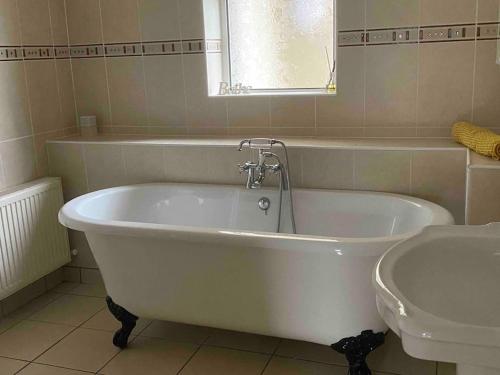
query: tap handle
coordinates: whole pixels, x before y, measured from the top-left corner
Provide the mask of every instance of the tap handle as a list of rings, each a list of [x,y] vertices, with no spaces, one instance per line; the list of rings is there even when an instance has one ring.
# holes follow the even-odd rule
[[[249,140],[249,147],[252,149],[266,150],[270,150],[275,143],[275,139],[263,138],[253,138]]]
[[[247,139],[243,140],[240,142],[238,150],[242,151],[243,147],[247,144],[250,149],[269,150],[271,149],[273,145],[278,142],[274,139],[266,138],[250,138],[252,139]]]
[[[252,167],[252,163],[250,162],[246,162],[242,164],[237,164],[237,166],[239,169],[240,173],[245,172],[251,169]]]

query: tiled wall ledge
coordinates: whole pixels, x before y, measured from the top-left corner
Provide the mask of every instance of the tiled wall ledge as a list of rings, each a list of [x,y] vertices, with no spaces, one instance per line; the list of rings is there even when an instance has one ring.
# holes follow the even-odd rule
[[[298,188],[366,190],[400,193],[419,197],[442,205],[452,212],[458,223],[464,223],[467,154],[466,149],[450,141],[444,140],[345,140],[285,139],[289,147],[290,167],[293,185]],[[250,151],[238,152],[236,147],[240,139],[140,139],[101,137],[97,138],[71,138],[47,143],[50,175],[62,177],[65,199],[68,200],[91,191],[122,185],[153,182],[203,183],[244,185],[245,175],[240,175],[236,165],[251,158]],[[72,267],[95,268],[95,263],[84,237],[81,233],[70,231],[70,240],[72,247],[78,249],[78,254],[71,263]]]
[[[477,154],[470,151],[467,173],[467,195],[466,220],[467,224],[476,225],[486,224],[492,222],[500,222],[500,201],[499,197],[500,187],[500,162]]]
[[[309,148],[313,149],[318,148],[336,149],[369,150],[418,150],[422,151],[427,150],[457,150],[466,151],[465,147],[449,139],[407,138],[364,138],[352,139],[348,138],[344,139],[333,138],[297,137],[280,137],[279,139],[285,142],[289,148]],[[66,143],[89,144],[137,145],[193,146],[208,147],[230,147],[235,148],[244,137],[220,137],[216,138],[210,137],[201,138],[191,137],[158,137],[106,135],[101,135],[93,137],[73,136],[58,139],[48,140],[48,144]]]

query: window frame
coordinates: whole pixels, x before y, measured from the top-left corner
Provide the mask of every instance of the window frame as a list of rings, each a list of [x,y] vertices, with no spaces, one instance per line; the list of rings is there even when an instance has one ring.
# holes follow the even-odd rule
[[[230,30],[229,7],[229,0],[220,0],[221,31],[222,45],[222,76],[226,83],[231,87],[240,82],[233,82],[232,71]],[[333,91],[327,89],[325,79],[325,86],[313,88],[281,88],[267,89],[251,88],[248,93],[218,95],[208,95],[214,97],[234,97],[257,96],[305,96],[309,95],[318,96],[335,96],[337,93],[337,89]],[[333,7],[333,39],[332,54],[330,63],[335,62],[335,69],[333,82],[336,86],[337,81],[338,63],[337,53],[338,45],[337,0],[331,0]]]

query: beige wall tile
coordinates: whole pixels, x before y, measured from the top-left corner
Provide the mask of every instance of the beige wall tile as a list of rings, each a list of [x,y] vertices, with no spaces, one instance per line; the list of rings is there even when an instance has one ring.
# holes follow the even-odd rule
[[[354,151],[348,150],[333,150],[311,149],[305,149],[302,151],[303,163],[303,181],[302,186],[306,188],[329,189],[353,189],[354,185]]]
[[[140,35],[139,24],[138,5],[137,0],[101,0],[101,9],[103,29],[104,41],[106,43],[136,42],[141,40]]]
[[[142,39],[145,41],[170,40],[180,40],[179,9],[178,0],[139,0],[139,12],[142,34]]]
[[[143,62],[142,57],[124,57],[122,58],[111,58],[107,60],[107,67],[109,83],[109,90],[113,125],[147,125],[145,84]]]
[[[33,129],[35,133],[46,132],[63,128],[62,122],[61,109],[57,84],[55,60],[38,60],[36,61],[25,61],[27,75],[28,91],[30,102]]]
[[[227,103],[226,98],[216,97],[208,97],[205,58],[201,55],[183,55],[185,88],[186,90],[187,112],[187,125],[190,127],[200,128],[213,127],[227,127]],[[190,0],[185,1],[190,3]]]
[[[315,127],[315,97],[304,96],[302,97],[271,97],[270,101],[271,111],[271,127],[286,127],[290,128],[295,127]]]
[[[418,56],[417,45],[391,45],[387,46],[367,47],[366,76],[366,125],[376,127],[410,127],[416,125],[417,68]]]
[[[361,127],[327,127],[329,128],[323,127],[318,127],[316,130],[316,135],[319,137],[347,138],[359,138],[364,136],[365,128]]]
[[[407,0],[403,1],[399,0],[367,0],[366,13],[366,18],[367,28],[378,28],[404,26],[411,26],[418,25],[419,21],[419,0]]]
[[[363,30],[365,27],[365,12],[366,0],[337,0],[337,14],[338,30]]]
[[[63,266],[64,279],[65,283],[62,284],[56,288],[56,291],[66,292],[70,289],[72,289],[78,285],[76,284],[81,282],[81,272],[80,274],[81,269],[80,268],[72,267],[65,266],[64,268]]]
[[[92,372],[96,372],[118,353],[119,349],[115,347],[111,344],[113,335],[113,332],[91,330],[79,328],[66,337],[37,359],[37,362],[46,364]]]
[[[87,173],[89,191],[93,191],[116,186],[126,185],[126,173],[122,147],[118,145],[100,144],[85,144],[84,149],[85,161]]]
[[[35,134],[34,138],[36,161],[37,177],[49,176],[49,167],[48,154],[46,142],[49,140],[51,140],[63,137],[67,135],[66,132],[71,130],[69,128],[64,130],[59,130],[47,133]]]
[[[328,127],[332,126],[347,127],[362,127],[364,123],[365,67],[365,47],[343,47],[338,49],[338,79],[337,84],[338,90],[337,95],[332,97],[326,96],[318,96],[316,100],[317,122],[317,127]]]
[[[456,121],[470,121],[472,113],[472,103],[474,55],[474,42],[452,42],[450,43],[432,43],[420,45],[419,58],[420,67],[419,74],[418,121],[418,127],[445,127],[450,128]],[[450,68],[450,61],[453,61],[453,69]]]
[[[55,45],[67,45],[69,42],[67,25],[65,4],[65,0],[49,0],[49,4],[51,27],[53,41]]]
[[[184,136],[188,134],[188,129],[185,127],[164,127],[158,126],[156,127],[148,127],[147,129],[147,133],[148,135],[159,136]]]
[[[47,288],[47,290],[50,290],[56,287],[64,281],[64,275],[63,270],[64,269],[60,268],[55,271],[52,272],[45,277],[46,284]]]
[[[498,0],[478,0],[478,22],[500,22],[500,4]]]
[[[152,126],[169,126],[176,127],[185,125],[186,107],[183,74],[182,61],[182,57],[180,56],[145,56],[144,61],[145,77],[147,97],[147,103],[149,120],[148,124]]]
[[[18,185],[32,180],[36,175],[36,157],[34,151],[33,137],[27,137],[11,141],[0,143],[0,157],[1,157],[4,181],[4,187],[9,187]]]
[[[421,0],[421,25],[448,24],[471,23],[475,22],[476,8],[476,0]]]
[[[40,134],[34,136],[34,145],[36,160],[36,176],[38,177],[47,176],[49,171],[48,159],[48,155],[46,149],[46,141],[52,137],[53,133],[51,132],[49,133]]]
[[[123,351],[108,364],[101,372],[106,375],[135,375],[141,373],[145,373],[154,375],[179,373],[178,372],[195,352],[198,347],[192,344],[171,342],[164,340],[149,338],[138,338],[132,342],[130,346],[132,350]]]
[[[419,152],[414,152],[412,156],[412,195],[425,199],[440,205],[448,209],[454,216],[457,224],[464,224],[465,216],[465,196],[467,155],[465,151],[423,151]]]
[[[80,195],[87,193],[87,183],[83,153],[83,145],[71,143],[48,143],[47,147],[49,162],[49,170],[50,176],[56,176],[62,178],[63,191],[65,200],[68,201]]]
[[[451,136],[451,132],[450,128],[436,128],[426,127],[424,128],[417,128],[417,137],[430,138],[450,138]]]
[[[500,222],[500,200],[498,199],[500,188],[500,169],[472,168],[469,171],[468,204],[467,224],[475,225],[486,224],[492,222]]]
[[[181,31],[181,35],[182,39],[198,39],[204,37],[204,32],[203,27],[204,23],[203,18],[203,0],[180,0],[179,3],[179,8]]]
[[[475,81],[474,104],[474,120],[479,125],[487,127],[500,127],[500,107],[498,104],[498,99],[500,96],[500,65],[496,63],[497,45],[497,41],[478,41],[476,51],[476,68]]]
[[[29,112],[29,104],[26,86],[26,81],[24,67],[24,62],[2,62],[0,65],[0,140],[3,140],[25,136],[31,134],[31,122]]]
[[[109,126],[107,127],[103,127],[99,129],[99,133],[104,135],[108,134],[121,135],[144,135],[149,134],[148,129],[148,127],[142,126]]]
[[[236,127],[231,127],[227,129],[227,133],[229,136],[262,137],[270,137],[272,133],[272,132],[271,128],[267,127],[263,128],[256,128]]]
[[[102,26],[101,21],[99,0],[66,0],[69,35],[71,45],[84,44],[102,43]]]
[[[269,359],[268,355],[254,353],[227,349],[217,348],[205,346],[201,348],[193,358],[181,372],[180,375],[193,375],[202,373],[206,375],[233,374],[248,375],[260,373],[264,368]]]
[[[61,104],[62,117],[61,120],[62,121],[61,125],[63,128],[76,126],[78,125],[74,92],[72,73],[71,64],[69,60],[56,60],[56,67],[58,87]]]
[[[237,166],[238,162],[242,161],[245,156],[237,151],[236,148],[218,147],[203,148],[203,149],[191,147],[166,147],[165,152],[166,177],[169,182],[215,183],[224,184],[244,184],[245,178],[242,174],[240,175]],[[192,162],[196,159],[196,163]]]
[[[162,182],[166,180],[165,166],[163,157],[164,147],[162,146],[154,146],[148,145],[144,146],[140,145],[127,145],[123,147],[127,177],[127,183],[132,184],[154,182]]]
[[[22,41],[24,45],[52,45],[53,43],[51,32],[50,18],[48,1],[44,0],[18,0],[19,11],[21,24]]]
[[[248,97],[244,98],[227,98],[228,108],[228,113],[229,127],[244,127],[265,128],[270,126],[270,101],[269,97]]]
[[[310,127],[271,127],[271,135],[274,137],[311,137],[316,135],[316,128],[312,126]]]
[[[364,137],[373,138],[401,138],[416,137],[417,129],[414,127],[408,127],[404,128],[398,127],[389,127],[391,128],[383,127],[366,127],[365,130]]]
[[[59,340],[72,330],[72,327],[47,323],[30,321],[23,321],[0,335],[0,355],[17,359],[32,360],[56,343]]]
[[[355,154],[355,167],[354,188],[357,190],[365,190],[409,194],[410,190],[411,152],[405,151],[357,151]]]
[[[0,0],[0,12],[1,16],[0,29],[0,45],[7,46],[12,45],[16,46],[21,44],[20,21],[17,6],[17,0]]]
[[[97,115],[97,122],[99,126],[106,125],[111,123],[110,112],[105,64],[104,59],[98,59],[93,58],[89,59],[76,59],[72,60],[72,64],[74,79],[76,99],[78,111],[78,115]]]

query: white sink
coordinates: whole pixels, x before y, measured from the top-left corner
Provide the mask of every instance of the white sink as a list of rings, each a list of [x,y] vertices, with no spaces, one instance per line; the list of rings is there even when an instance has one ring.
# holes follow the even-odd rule
[[[423,359],[457,363],[457,375],[500,375],[500,222],[484,226],[440,226],[428,227],[416,236],[392,247],[379,261],[374,271],[373,280],[377,295],[377,309],[391,329],[401,337],[404,349],[411,356]]]

